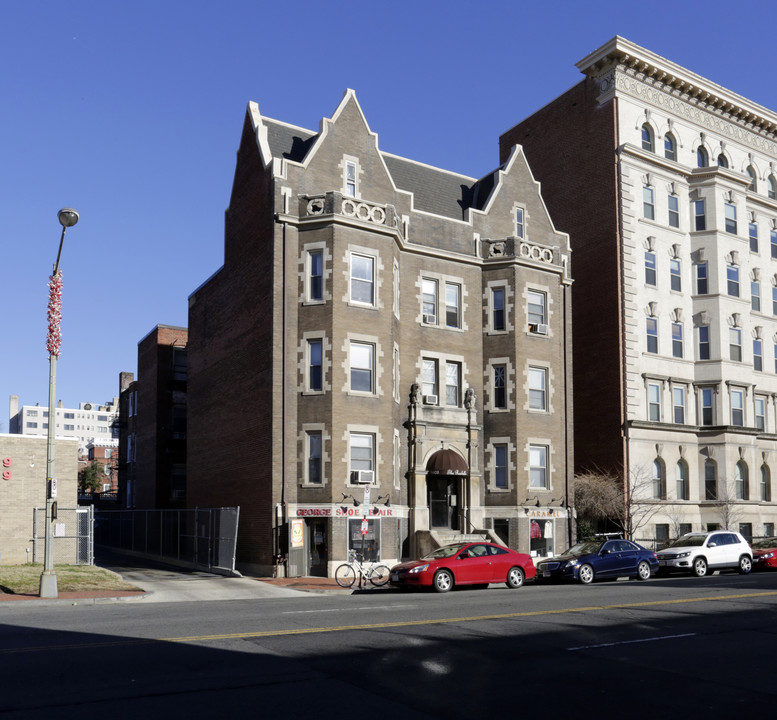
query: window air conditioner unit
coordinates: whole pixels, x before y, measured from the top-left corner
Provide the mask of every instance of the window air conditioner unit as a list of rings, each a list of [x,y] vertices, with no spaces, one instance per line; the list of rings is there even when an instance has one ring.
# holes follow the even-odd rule
[[[429,324],[435,325],[437,324],[436,315],[430,314],[425,314],[424,313],[423,318],[424,323]]]
[[[538,324],[534,326],[534,333],[542,335],[548,335],[549,330],[549,326],[546,324]]]
[[[438,395],[424,395],[423,400],[424,404],[429,405],[438,405]]]
[[[359,470],[357,471],[351,471],[351,482],[361,484],[374,484],[374,471],[370,470]]]

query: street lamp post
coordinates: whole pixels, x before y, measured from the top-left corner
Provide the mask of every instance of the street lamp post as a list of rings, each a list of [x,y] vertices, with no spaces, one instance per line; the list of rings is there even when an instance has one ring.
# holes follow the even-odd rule
[[[47,444],[46,507],[44,557],[44,569],[40,577],[39,596],[43,598],[58,598],[57,580],[53,562],[52,529],[54,500],[56,493],[54,472],[55,462],[55,438],[56,416],[55,400],[56,388],[56,363],[59,355],[61,342],[60,326],[61,314],[61,273],[59,266],[66,229],[75,225],[79,218],[78,212],[71,208],[63,208],[57,213],[62,230],[57,257],[49,283],[48,327],[47,348],[49,355],[49,390]]]

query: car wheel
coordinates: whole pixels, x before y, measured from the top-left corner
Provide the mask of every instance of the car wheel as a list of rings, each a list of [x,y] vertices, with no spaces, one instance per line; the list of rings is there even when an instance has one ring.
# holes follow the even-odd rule
[[[644,581],[650,579],[651,575],[651,569],[649,563],[645,561],[641,561],[638,565],[637,570],[637,576],[638,580]]]
[[[522,586],[524,582],[525,576],[524,572],[521,568],[516,566],[510,569],[507,575],[506,584],[509,588],[516,589]]]
[[[452,574],[447,570],[438,570],[435,574],[433,580],[433,586],[436,591],[440,593],[447,592],[452,589],[454,583]]]
[[[581,583],[585,584],[589,584],[593,582],[594,578],[594,571],[593,567],[589,564],[584,564],[579,568],[578,573],[578,578]]]
[[[703,577],[708,574],[708,567],[706,559],[702,557],[697,557],[693,562],[692,570],[693,574],[697,577]]]
[[[739,574],[748,574],[752,569],[752,559],[747,555],[742,555],[739,560],[738,568]]]

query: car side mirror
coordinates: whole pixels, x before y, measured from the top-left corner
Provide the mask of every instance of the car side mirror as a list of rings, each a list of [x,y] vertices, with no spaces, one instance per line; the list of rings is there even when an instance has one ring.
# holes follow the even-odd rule
[[[717,546],[717,544],[716,542],[712,542],[710,543],[709,543],[708,547],[712,548]]]
[[[604,556],[605,555],[610,554],[611,551],[607,549],[605,549],[601,551],[600,555]]]

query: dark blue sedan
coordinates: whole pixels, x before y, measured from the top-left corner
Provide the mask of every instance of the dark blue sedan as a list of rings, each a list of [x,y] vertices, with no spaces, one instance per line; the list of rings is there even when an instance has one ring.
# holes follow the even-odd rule
[[[618,539],[596,539],[577,543],[559,556],[540,561],[537,566],[537,580],[560,580],[573,579],[588,585],[596,579],[630,577],[647,580],[658,570],[659,564],[656,553],[630,540]]]

